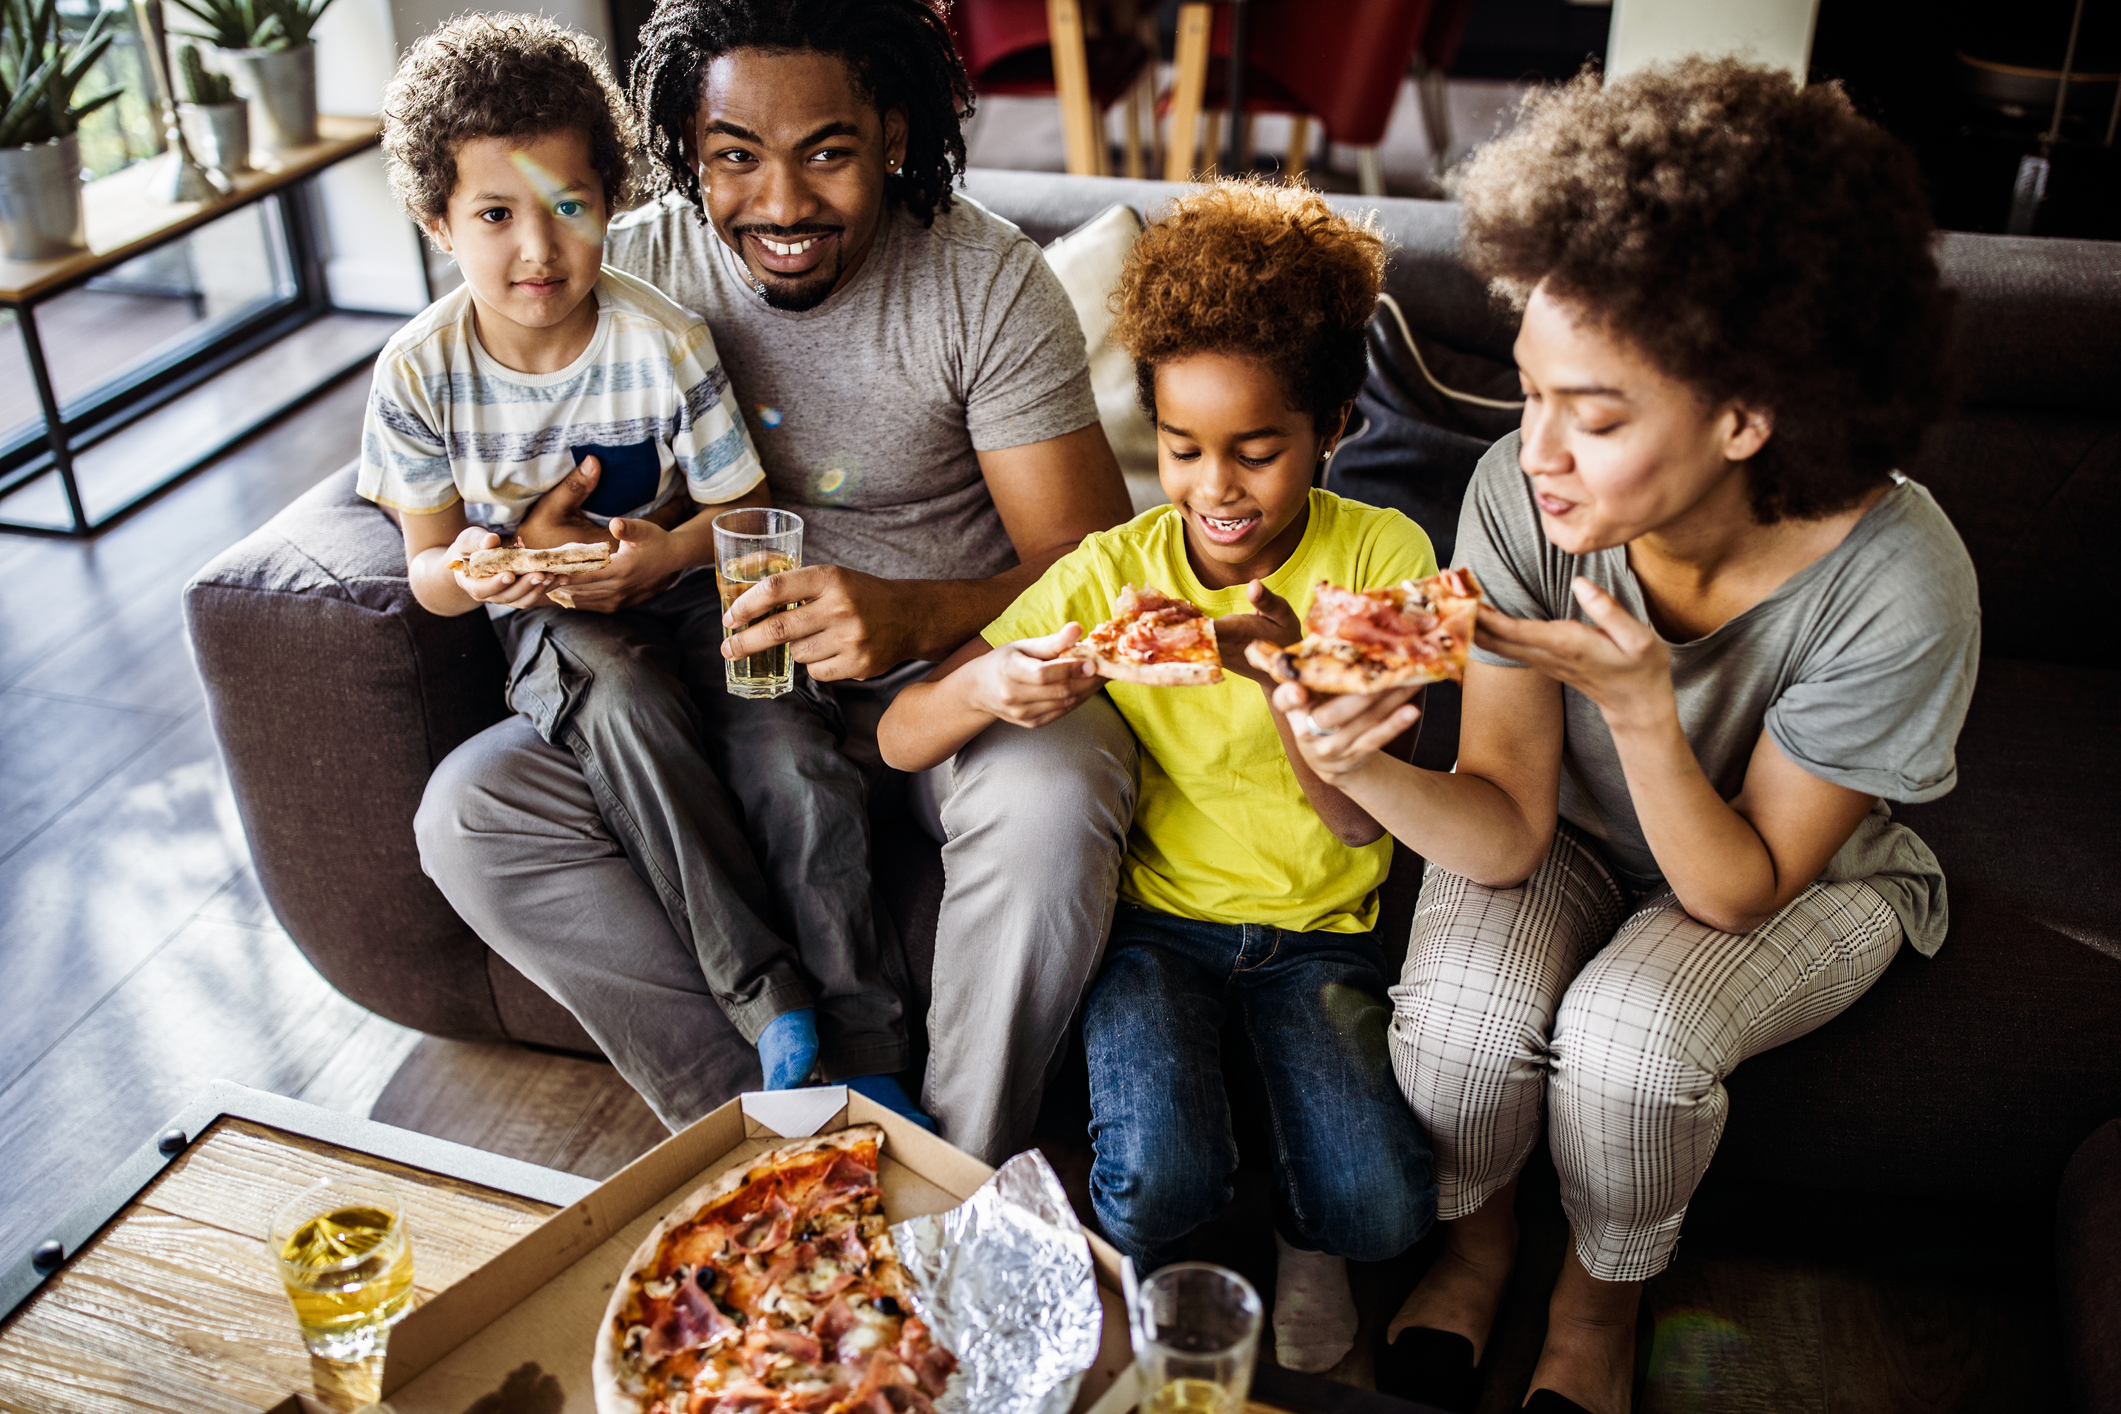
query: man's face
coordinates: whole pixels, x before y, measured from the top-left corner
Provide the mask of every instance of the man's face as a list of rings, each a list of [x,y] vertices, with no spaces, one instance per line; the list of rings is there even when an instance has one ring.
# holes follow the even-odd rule
[[[722,240],[736,253],[770,305],[791,310],[813,309],[853,276],[873,241],[885,209],[885,181],[905,159],[907,124],[902,111],[881,115],[860,93],[844,60],[810,51],[779,53],[742,48],[712,60],[705,73],[692,148],[711,223]]]

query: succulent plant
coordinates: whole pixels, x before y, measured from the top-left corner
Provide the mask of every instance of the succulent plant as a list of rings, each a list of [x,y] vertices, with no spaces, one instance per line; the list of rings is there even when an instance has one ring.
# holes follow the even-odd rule
[[[178,85],[184,102],[196,105],[217,105],[234,101],[232,82],[224,75],[207,70],[195,45],[186,43],[178,50]]]
[[[220,48],[282,50],[308,43],[314,26],[332,0],[173,0],[176,4],[205,27],[204,37]]]
[[[57,0],[0,0],[0,148],[42,143],[74,134],[83,118],[120,96],[116,89],[81,103],[74,102],[74,91],[112,42],[116,11],[100,10],[79,38],[69,41],[57,10]]]

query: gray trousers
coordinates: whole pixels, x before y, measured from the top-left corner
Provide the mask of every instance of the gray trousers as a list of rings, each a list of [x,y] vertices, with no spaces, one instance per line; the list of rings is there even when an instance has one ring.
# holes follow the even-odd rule
[[[762,1081],[752,1039],[780,1005],[778,963],[757,964],[778,920],[791,919],[797,938],[869,910],[867,834],[830,829],[816,802],[860,801],[860,760],[875,761],[874,722],[908,674],[759,703],[726,696],[718,652],[682,653],[685,619],[704,614],[721,640],[710,577],[700,575],[651,602],[655,610],[608,617],[537,610],[499,621],[517,659],[510,695],[518,714],[464,743],[435,770],[415,822],[424,869],[485,942],[569,1009],[665,1123],[676,1129]],[[1110,926],[1137,780],[1135,741],[1102,696],[1040,732],[995,725],[911,792],[939,809],[946,882],[936,941],[924,1105],[955,1144],[995,1162],[1023,1145]],[[801,968],[815,980],[828,1079],[904,1067],[903,1026],[884,1026],[860,947],[839,973],[799,948]],[[730,979],[761,984],[729,1006]],[[706,590],[690,611],[681,597],[699,579]],[[873,945],[866,956],[897,959],[897,947]],[[581,689],[585,666],[606,692]]]

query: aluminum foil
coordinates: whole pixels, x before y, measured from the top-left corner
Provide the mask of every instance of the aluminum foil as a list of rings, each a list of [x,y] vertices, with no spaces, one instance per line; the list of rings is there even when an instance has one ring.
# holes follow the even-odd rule
[[[1056,1175],[1042,1155],[1032,1149],[1009,1160],[973,1195],[951,1211],[904,1221],[891,1229],[901,1263],[916,1292],[922,1316],[943,1346],[957,1354],[960,1367],[936,1405],[941,1414],[1066,1414],[1100,1346],[1102,1313],[1088,1241]]]

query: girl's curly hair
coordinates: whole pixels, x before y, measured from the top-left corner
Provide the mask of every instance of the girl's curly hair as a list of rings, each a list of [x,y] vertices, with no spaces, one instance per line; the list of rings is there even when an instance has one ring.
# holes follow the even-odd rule
[[[1134,243],[1110,303],[1117,317],[1111,333],[1136,361],[1138,396],[1145,411],[1155,417],[1154,374],[1158,365],[1199,353],[1239,354],[1263,362],[1280,377],[1290,408],[1308,412],[1320,433],[1330,430],[1341,408],[1357,395],[1367,372],[1365,332],[1381,287],[1387,245],[1367,218],[1360,223],[1334,211],[1314,190],[1225,179],[1179,197]]]
[[[1715,404],[1733,400],[1772,413],[1773,435],[1749,465],[1753,513],[1759,521],[1818,518],[1852,506],[1908,457],[1947,401],[1945,353],[1953,305],[1931,251],[1932,227],[1915,160],[1896,140],[1857,113],[1837,84],[1801,85],[1789,74],[1736,60],[1692,58],[1603,84],[1594,72],[1526,98],[1519,125],[1475,154],[1453,182],[1465,209],[1465,259],[1519,309],[1539,285]]]
[[[848,66],[858,90],[881,114],[899,108],[908,116],[907,152],[900,169],[886,177],[886,200],[904,207],[925,226],[951,206],[951,189],[967,162],[963,128],[975,105],[970,82],[941,13],[945,0],[662,0],[642,28],[631,80],[632,99],[645,130],[648,155],[658,169],[659,190],[680,192],[705,217],[703,193],[687,146],[700,109],[704,72],[714,58],[741,48],[783,53],[809,51],[838,57]]]
[[[487,137],[529,137],[570,130],[584,134],[592,165],[602,183],[606,216],[623,208],[629,196],[629,156],[634,145],[631,117],[599,47],[592,39],[535,14],[467,13],[449,20],[409,48],[385,92],[382,143],[392,189],[422,226],[443,216],[457,180],[456,154],[464,141]]]

